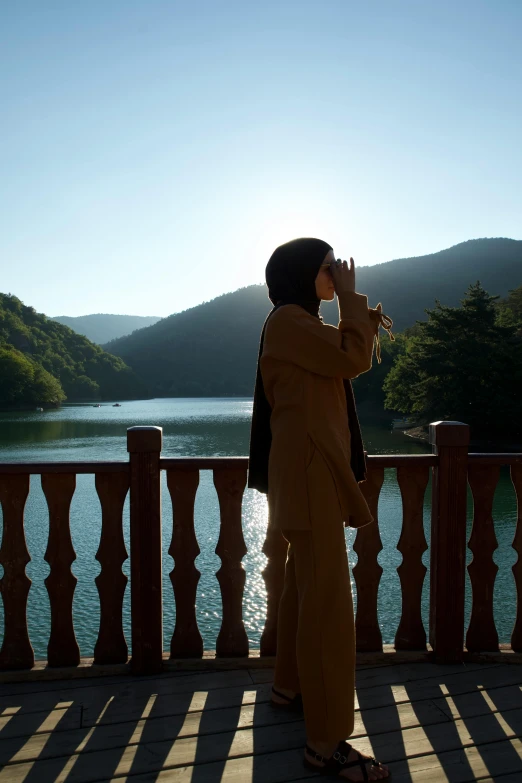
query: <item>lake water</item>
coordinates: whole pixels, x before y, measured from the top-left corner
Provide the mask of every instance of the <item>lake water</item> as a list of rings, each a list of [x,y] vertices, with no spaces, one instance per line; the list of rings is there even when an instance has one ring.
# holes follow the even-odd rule
[[[164,436],[163,456],[240,456],[248,453],[252,398],[177,398],[127,402],[117,409],[106,403],[97,409],[91,405],[65,405],[60,409],[35,412],[0,413],[0,461],[62,461],[127,459],[126,429],[135,425],[162,425]],[[77,486],[71,507],[71,532],[77,557],[72,569],[78,580],[73,607],[76,636],[83,656],[92,655],[99,625],[99,605],[95,581],[101,567],[95,559],[101,531],[101,509],[94,487],[94,476],[77,476]],[[196,564],[201,573],[197,598],[197,616],[206,649],[213,649],[220,625],[221,601],[216,576],[221,561],[214,553],[219,531],[219,506],[210,471],[202,471],[195,506],[196,533],[201,551]],[[50,570],[44,558],[48,534],[48,512],[38,476],[32,476],[30,492],[26,507],[26,537],[31,559],[26,571],[32,582],[28,604],[28,621],[30,636],[37,658],[46,658],[50,617],[49,602],[43,581]],[[394,469],[386,470],[379,506],[380,530],[384,548],[378,559],[384,570],[378,597],[379,620],[385,642],[393,642],[401,612],[399,580],[396,570],[403,558],[396,548],[401,529],[402,506]],[[246,490],[243,505],[243,529],[248,552],[243,561],[247,576],[243,616],[252,649],[258,647],[267,606],[262,573],[266,560],[261,550],[267,527],[266,497],[253,490]],[[511,546],[516,524],[516,498],[507,470],[503,467],[494,502],[495,528],[499,545],[494,557],[499,569],[495,590],[495,614],[500,641],[508,643],[515,619],[516,597],[511,567],[517,558]],[[162,472],[164,649],[169,649],[175,621],[175,607],[169,574],[174,564],[168,553],[172,532],[172,508]],[[369,454],[429,452],[429,446],[363,418],[361,422],[366,449]],[[130,593],[127,585],[124,603],[124,628],[130,648]],[[430,496],[431,488],[428,484],[424,506],[425,534],[429,543]],[[345,530],[351,567],[358,560],[351,548],[355,531]],[[428,571],[423,592],[423,616],[426,629],[428,620]],[[129,549],[129,498],[124,509],[124,536]],[[466,603],[467,619],[470,611],[470,586],[468,577]],[[0,605],[0,640],[4,632]],[[424,553],[424,564],[429,566],[429,552]],[[122,569],[129,575],[129,560]],[[468,517],[473,510],[470,496]]]

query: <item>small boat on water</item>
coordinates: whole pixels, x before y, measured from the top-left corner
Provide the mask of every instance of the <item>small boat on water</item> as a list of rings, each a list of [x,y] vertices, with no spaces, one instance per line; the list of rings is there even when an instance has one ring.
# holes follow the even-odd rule
[[[43,412],[44,408],[43,410],[43,407],[36,407],[36,411]]]
[[[111,407],[122,407],[121,404],[117,403],[116,403]]]
[[[93,407],[97,408],[101,407],[101,404],[97,403],[98,404],[94,404]]]

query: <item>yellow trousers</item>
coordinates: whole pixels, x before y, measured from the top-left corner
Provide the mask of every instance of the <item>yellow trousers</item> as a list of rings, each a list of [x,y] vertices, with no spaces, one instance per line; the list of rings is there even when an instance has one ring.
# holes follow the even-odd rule
[[[355,671],[355,631],[353,605],[343,523],[337,494],[331,472],[317,449],[308,470],[308,484],[311,530],[283,530],[283,534],[289,543],[283,591],[279,607],[277,649],[274,686],[302,693],[307,740],[334,743],[351,735],[354,725]]]

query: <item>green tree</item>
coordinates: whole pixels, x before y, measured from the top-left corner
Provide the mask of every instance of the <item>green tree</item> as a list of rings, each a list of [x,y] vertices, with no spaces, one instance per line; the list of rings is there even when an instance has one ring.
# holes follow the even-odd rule
[[[0,403],[27,402],[41,403],[48,402],[59,402],[65,399],[65,395],[59,381],[55,378],[42,367],[19,351],[9,345],[0,346]]]
[[[375,355],[374,356],[371,370],[361,375],[352,382],[357,403],[370,402],[383,409],[385,400],[384,382],[394,363],[406,350],[407,341],[401,333],[394,335],[395,340],[391,341],[387,335],[381,334],[380,338],[381,352],[381,363],[377,362]]]
[[[0,347],[0,401],[6,403],[15,401],[22,398],[22,396],[32,382],[34,377],[34,369],[32,363],[21,353],[10,347]]]
[[[471,425],[472,437],[520,435],[522,431],[522,397],[519,392],[522,376],[522,342],[512,328],[499,323],[497,297],[489,295],[478,282],[469,287],[460,307],[445,307],[437,301],[434,309],[426,310],[428,321],[418,322],[407,342],[405,352],[399,356],[384,383],[386,407],[413,415],[421,425],[436,420],[459,420]]]
[[[51,402],[56,403],[61,402],[67,398],[58,380],[39,365],[35,363],[34,376],[31,387],[31,401],[44,403],[45,402]]]
[[[64,387],[68,397],[77,400],[94,400],[100,398],[100,388],[98,384],[90,378],[85,375],[74,375],[70,373],[67,381],[64,381]]]
[[[522,285],[517,288],[510,291],[508,297],[498,302],[498,315],[497,320],[500,325],[513,329],[522,339]]]
[[[110,355],[81,335],[25,305],[16,296],[0,294],[0,347],[18,351],[30,364],[20,364],[19,358],[10,356],[10,370],[4,365],[4,397],[12,402],[33,402],[35,393],[53,396],[65,395],[70,399],[130,399],[150,396],[146,386],[120,358]],[[33,392],[22,378],[22,366],[29,375],[33,366],[41,367],[42,371],[34,381]]]

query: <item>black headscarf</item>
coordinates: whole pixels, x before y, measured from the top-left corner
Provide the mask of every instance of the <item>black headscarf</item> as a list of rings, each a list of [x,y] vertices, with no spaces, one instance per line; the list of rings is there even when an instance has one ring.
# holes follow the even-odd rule
[[[266,494],[268,490],[268,462],[272,438],[270,426],[271,409],[265,394],[260,368],[260,358],[262,354],[266,326],[269,319],[278,307],[287,304],[298,304],[308,312],[322,321],[319,311],[320,302],[315,289],[315,280],[326,255],[332,248],[327,243],[315,238],[299,238],[277,247],[266,266],[266,280],[269,296],[274,306],[264,323],[261,335],[258,357],[250,440],[248,486]],[[358,483],[366,479],[366,465],[362,439],[351,381],[343,378],[347,405],[348,418],[351,440],[351,467]]]

